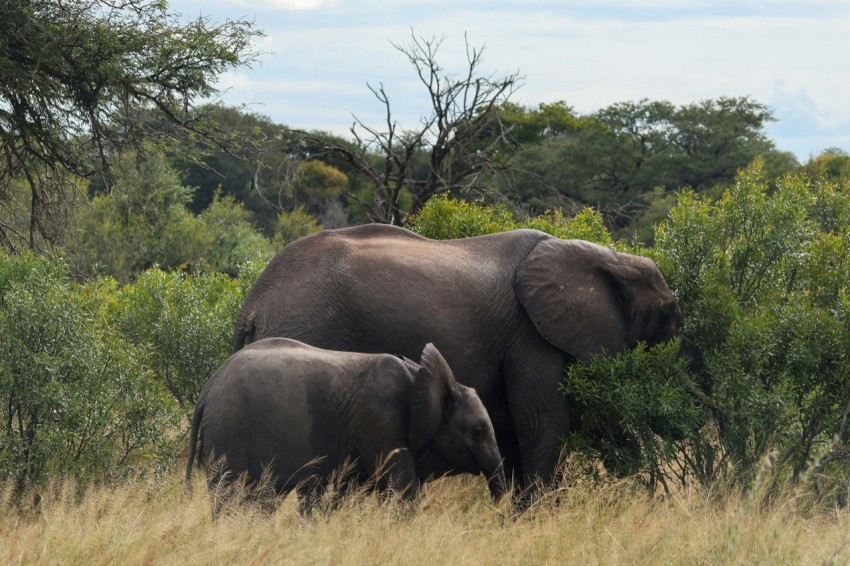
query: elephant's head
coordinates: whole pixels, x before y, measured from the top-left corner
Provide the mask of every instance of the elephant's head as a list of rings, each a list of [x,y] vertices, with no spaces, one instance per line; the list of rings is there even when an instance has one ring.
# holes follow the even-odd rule
[[[448,364],[434,345],[428,343],[421,354],[420,367],[415,376],[411,396],[411,414],[410,441],[414,454],[420,454],[426,449],[456,470],[475,474],[484,473],[488,478],[491,493],[495,496],[505,493],[507,489],[501,454],[498,448],[492,423],[486,410],[474,389],[465,386],[457,382]]]
[[[673,338],[680,333],[683,319],[681,310],[655,263],[647,258],[617,252],[605,247],[579,240],[561,240],[552,238],[541,241],[517,268],[515,280],[515,291],[520,302],[540,333],[547,341],[579,360],[587,360],[600,352],[617,353],[642,341],[650,346]]]

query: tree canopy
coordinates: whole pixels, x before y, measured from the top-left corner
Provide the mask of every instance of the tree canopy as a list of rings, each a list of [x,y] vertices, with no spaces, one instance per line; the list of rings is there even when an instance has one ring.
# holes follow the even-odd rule
[[[684,187],[705,191],[733,182],[737,172],[759,157],[765,158],[769,175],[772,179],[798,166],[792,155],[777,150],[764,131],[765,124],[774,120],[772,113],[765,105],[746,97],[722,97],[676,107],[671,102],[643,100],[613,104],[588,115],[577,117],[567,105],[541,105],[536,109],[503,108],[504,120],[513,125],[522,143],[513,161],[514,175],[495,180],[502,185],[499,191],[529,210],[540,210],[576,203],[599,206],[614,229],[633,229],[636,221],[669,193]],[[647,234],[652,226],[645,226]]]
[[[0,203],[9,202],[14,178],[23,178],[29,193],[29,222],[22,228],[0,220],[0,243],[13,250],[22,247],[38,247],[39,242],[55,242],[60,234],[65,205],[79,185],[68,178],[104,175],[108,181],[111,155],[128,147],[140,148],[143,140],[153,140],[161,147],[182,143],[194,136],[225,147],[233,140],[194,104],[216,93],[214,83],[222,72],[255,61],[252,39],[259,34],[250,21],[228,21],[216,25],[204,17],[185,24],[159,0],[87,0],[67,3],[48,0],[1,0],[0,5],[0,112]]]

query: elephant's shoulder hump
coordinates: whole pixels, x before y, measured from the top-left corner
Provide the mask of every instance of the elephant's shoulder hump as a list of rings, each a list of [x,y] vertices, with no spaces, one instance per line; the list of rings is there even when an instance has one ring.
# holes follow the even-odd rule
[[[555,238],[541,231],[530,229],[517,229],[506,231],[483,235],[466,239],[470,242],[479,241],[488,245],[494,244],[497,246],[505,245],[516,248],[532,248],[542,241],[553,239]]]
[[[521,229],[512,230],[506,233],[512,234],[516,237],[528,238],[539,241],[545,239],[551,239],[555,237],[539,230],[526,228]]]
[[[326,231],[324,233],[327,237],[337,241],[358,241],[366,239],[382,239],[386,238],[397,239],[402,239],[425,240],[426,238],[402,227],[391,225],[373,223]]]
[[[294,339],[279,337],[270,337],[255,341],[242,350],[248,352],[252,351],[271,350],[294,349],[312,349],[314,348]]]
[[[432,241],[401,227],[382,224],[369,224],[333,230],[328,230],[315,235],[320,237],[314,238],[304,250],[300,250],[312,261],[316,258],[330,262],[329,266],[335,271],[343,270],[345,258],[353,258],[363,256],[391,256],[398,253],[408,245],[415,245]]]

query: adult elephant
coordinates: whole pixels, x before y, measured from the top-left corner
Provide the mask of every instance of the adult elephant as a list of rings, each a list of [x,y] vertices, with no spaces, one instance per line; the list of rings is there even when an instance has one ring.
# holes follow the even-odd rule
[[[458,240],[433,241],[399,227],[374,224],[321,232],[289,244],[274,257],[245,299],[236,321],[233,344],[235,352],[247,342],[270,336],[285,336],[327,349],[366,352],[391,352],[415,358],[427,342],[434,342],[463,383],[475,388],[491,417],[506,470],[522,487],[540,479],[546,484],[553,478],[569,423],[568,401],[559,388],[570,360],[587,360],[602,352],[615,353],[642,341],[650,345],[671,339],[681,331],[682,311],[653,261],[579,240],[561,240],[535,230],[519,230]]]

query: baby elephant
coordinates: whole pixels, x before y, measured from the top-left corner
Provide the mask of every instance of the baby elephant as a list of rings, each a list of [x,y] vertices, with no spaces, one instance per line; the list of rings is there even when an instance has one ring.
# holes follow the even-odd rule
[[[433,476],[465,472],[486,474],[493,497],[506,492],[505,476],[491,421],[475,391],[457,382],[444,358],[432,344],[425,345],[419,365],[387,354],[367,354],[321,350],[291,339],[269,338],[254,343],[232,355],[212,376],[199,395],[192,420],[186,478],[189,482],[197,443],[200,438],[199,463],[222,457],[233,478],[245,472],[249,483],[255,483],[267,469],[278,494],[297,489],[302,496],[315,495],[342,466],[350,465],[349,480],[361,484],[383,473],[379,487],[391,487],[409,499],[418,492],[420,483]]]

